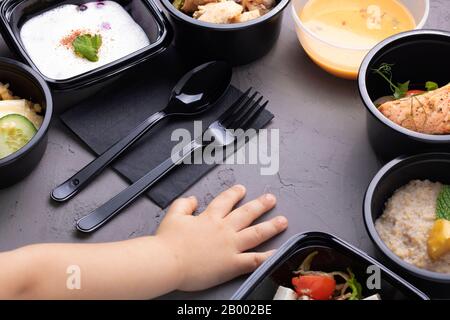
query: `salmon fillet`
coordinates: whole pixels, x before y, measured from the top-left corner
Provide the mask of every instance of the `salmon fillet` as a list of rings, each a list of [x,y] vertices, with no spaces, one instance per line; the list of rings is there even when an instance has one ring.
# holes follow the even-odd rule
[[[406,97],[398,100],[385,102],[377,108],[381,113],[389,119],[405,128],[421,133],[438,135],[445,134],[450,134],[450,82],[447,86],[419,95],[411,97]]]

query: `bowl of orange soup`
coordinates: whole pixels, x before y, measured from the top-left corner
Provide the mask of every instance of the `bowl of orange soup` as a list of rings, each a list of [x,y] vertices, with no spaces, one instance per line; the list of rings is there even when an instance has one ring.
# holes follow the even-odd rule
[[[302,46],[307,54],[315,63],[328,72],[339,77],[353,80],[357,78],[359,68],[367,52],[381,41],[397,33],[415,29],[421,29],[427,20],[429,11],[429,0],[292,0],[292,12],[296,27],[297,35]]]

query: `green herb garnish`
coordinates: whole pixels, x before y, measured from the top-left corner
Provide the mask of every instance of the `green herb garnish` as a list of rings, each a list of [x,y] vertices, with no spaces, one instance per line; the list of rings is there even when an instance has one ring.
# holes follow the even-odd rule
[[[90,34],[84,34],[77,37],[72,43],[74,50],[77,55],[90,61],[95,62],[99,60],[98,51],[102,44],[102,39],[101,35],[97,34],[93,36]]]
[[[396,89],[394,93],[394,97],[397,99],[399,99],[405,97],[409,89],[409,87],[410,81],[408,81],[404,83],[398,83],[398,87]]]
[[[347,269],[348,273],[349,273],[350,277],[347,281],[347,283],[351,291],[351,295],[349,299],[350,300],[360,300],[362,297],[362,287],[360,283],[356,280],[355,276],[350,269]]]
[[[395,98],[398,99],[405,97],[409,89],[410,80],[404,83],[397,83],[397,85],[394,84],[392,80],[392,68],[393,64],[382,63],[378,69],[373,69],[373,73],[374,72],[378,74],[382,77],[388,82]]]
[[[431,81],[427,81],[425,85],[425,87],[427,91],[431,91],[435,90],[439,88],[439,85],[436,83]]]
[[[450,187],[449,185],[445,185],[442,189],[437,199],[436,206],[436,215],[437,219],[442,219],[449,220],[450,222]]]
[[[181,8],[182,8],[184,4],[184,0],[174,0],[172,4],[173,4],[173,5],[177,10],[181,10]]]

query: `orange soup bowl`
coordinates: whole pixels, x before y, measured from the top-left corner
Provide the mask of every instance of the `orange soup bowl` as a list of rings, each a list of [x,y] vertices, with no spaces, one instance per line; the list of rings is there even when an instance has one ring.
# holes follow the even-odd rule
[[[342,44],[339,36],[332,39],[325,39],[309,28],[301,19],[301,15],[304,8],[309,2],[315,0],[292,0],[292,15],[295,22],[297,35],[301,45],[310,58],[320,67],[331,74],[341,78],[353,80],[357,78],[359,68],[365,56],[377,43],[369,45],[367,44],[363,45],[355,43],[354,45]],[[408,10],[414,21],[415,29],[421,29],[424,25],[428,17],[429,11],[429,0],[390,0],[398,3]],[[378,0],[371,1],[376,5]],[[359,1],[355,0],[355,4]],[[381,38],[379,41],[385,40]]]

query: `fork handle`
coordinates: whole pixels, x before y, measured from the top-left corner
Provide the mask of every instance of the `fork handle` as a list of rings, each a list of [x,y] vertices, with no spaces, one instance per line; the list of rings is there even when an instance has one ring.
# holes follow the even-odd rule
[[[129,147],[138,140],[161,120],[167,116],[167,114],[161,111],[154,114],[140,124],[123,138],[116,143],[102,154],[87,165],[66,181],[57,187],[52,191],[51,198],[56,201],[61,202],[68,200],[90,183],[94,178]]]
[[[113,198],[86,216],[77,221],[77,229],[82,232],[87,233],[94,231],[100,227],[126,207],[161,178],[196,150],[202,146],[198,143],[194,139],[192,142],[185,146],[176,159],[169,158],[167,159],[140,179],[125,189]]]

